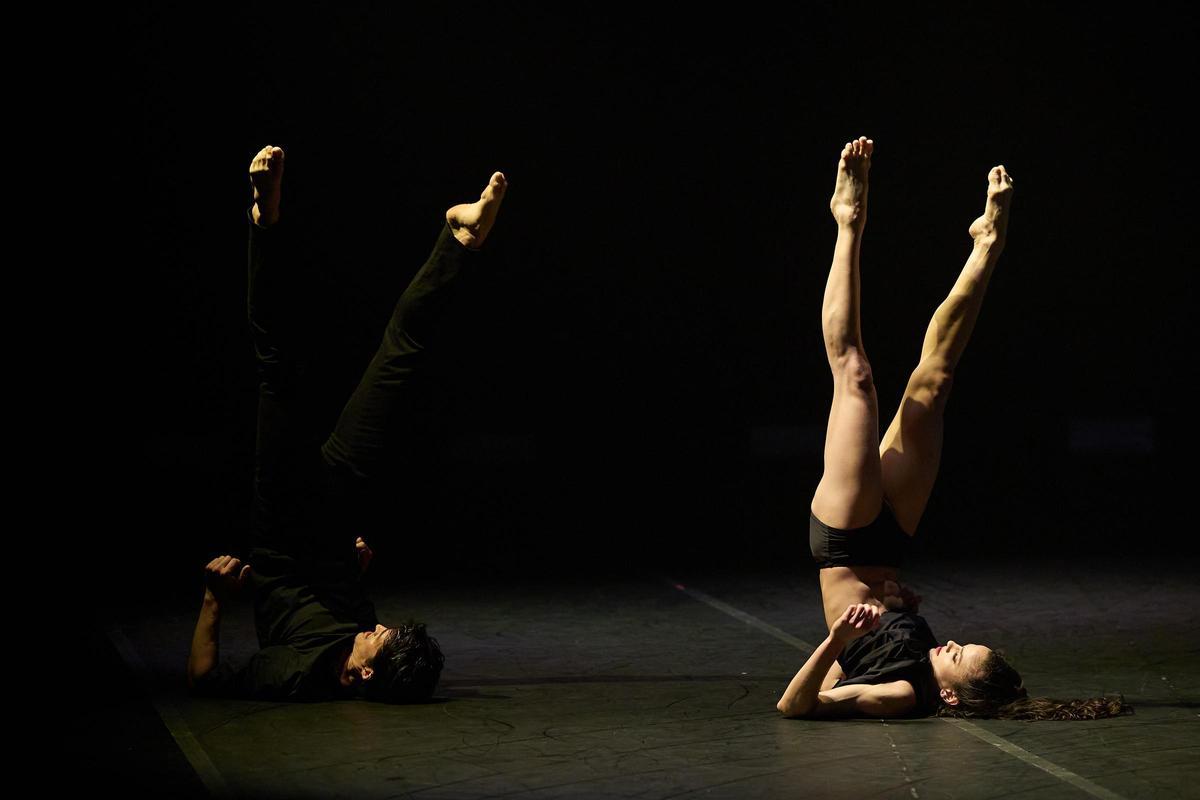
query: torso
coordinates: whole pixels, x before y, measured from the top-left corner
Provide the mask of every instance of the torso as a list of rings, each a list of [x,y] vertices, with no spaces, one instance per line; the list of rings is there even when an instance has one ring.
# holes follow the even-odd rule
[[[831,628],[851,604],[870,603],[879,607],[881,611],[886,610],[883,603],[885,581],[899,582],[899,569],[895,567],[855,565],[828,567],[819,570],[821,591],[827,628]]]
[[[924,715],[935,713],[937,706],[937,685],[930,666],[928,652],[935,644],[935,637],[924,618],[913,612],[899,611],[883,614],[879,628],[849,643],[837,658],[843,677],[839,678],[837,686],[865,684],[903,688],[906,702],[903,709],[895,708],[895,715],[907,716],[915,712]]]

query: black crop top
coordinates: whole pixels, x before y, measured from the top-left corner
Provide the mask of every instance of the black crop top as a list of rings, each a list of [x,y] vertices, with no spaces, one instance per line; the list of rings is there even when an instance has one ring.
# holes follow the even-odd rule
[[[835,685],[879,684],[902,680],[910,682],[915,690],[917,703],[909,716],[930,716],[936,713],[940,702],[939,689],[930,664],[928,651],[939,645],[923,617],[909,612],[887,612],[882,615],[880,628],[851,642],[837,659],[846,676]]]

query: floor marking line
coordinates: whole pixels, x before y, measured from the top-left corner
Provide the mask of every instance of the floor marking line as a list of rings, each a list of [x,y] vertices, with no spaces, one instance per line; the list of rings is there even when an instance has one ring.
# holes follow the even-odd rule
[[[1125,800],[1121,796],[1045,759],[1030,752],[965,720],[946,718],[938,718],[1022,761],[1047,773],[1101,800]],[[700,591],[668,578],[662,579],[679,591],[798,649],[810,654],[815,648],[802,640],[751,615]]]
[[[158,698],[151,697],[151,701],[164,724],[182,752],[210,793],[216,797],[230,797],[231,793],[222,775],[194,735],[181,714],[172,704]],[[107,631],[108,637],[126,664],[136,675],[144,686],[148,686],[148,669],[132,643],[119,628],[114,626]]]
[[[947,718],[940,718],[944,722],[951,724],[1017,758],[1062,780],[1075,786],[1093,796],[1105,800],[1124,800],[1121,796],[1043,758],[1031,753],[1008,741],[964,720]]]
[[[686,586],[665,576],[663,580],[671,586],[689,596],[745,623],[797,649],[810,653],[816,650],[814,646],[754,616],[727,604],[701,591]]]

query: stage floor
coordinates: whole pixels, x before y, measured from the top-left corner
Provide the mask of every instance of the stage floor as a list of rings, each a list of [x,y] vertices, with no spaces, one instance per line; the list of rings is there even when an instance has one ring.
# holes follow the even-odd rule
[[[938,638],[990,644],[1004,650],[1034,695],[1069,698],[1121,692],[1137,711],[1132,716],[1092,722],[786,720],[774,703],[824,632],[816,576],[809,564],[737,574],[728,569],[632,570],[626,575],[397,587],[374,594],[384,624],[412,616],[426,621],[448,658],[435,703],[404,707],[359,702],[293,704],[188,698],[182,677],[197,607],[100,608],[95,644],[109,649],[107,700],[79,710],[74,736],[82,737],[77,779],[98,787],[111,780],[170,796],[468,798],[886,797],[891,798],[1172,798],[1200,796],[1200,599],[1194,561],[1131,565],[1111,557],[1101,565],[933,562],[926,559],[903,575],[926,598],[921,610]],[[222,624],[222,658],[247,658],[255,646],[251,609],[242,604]]]

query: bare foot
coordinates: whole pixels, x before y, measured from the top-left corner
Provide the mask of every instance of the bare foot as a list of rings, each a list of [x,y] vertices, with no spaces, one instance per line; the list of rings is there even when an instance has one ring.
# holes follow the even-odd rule
[[[1002,164],[995,167],[989,172],[987,196],[984,214],[976,219],[969,227],[969,234],[978,244],[1003,246],[1006,235],[1010,205],[1013,193],[1013,181]]]
[[[861,231],[866,222],[866,202],[868,190],[867,176],[873,151],[873,140],[861,136],[857,140],[847,143],[841,152],[834,193],[829,206],[839,226],[852,226]]]
[[[455,237],[464,245],[470,248],[477,249],[482,246],[490,231],[506,192],[507,184],[505,176],[500,172],[495,172],[482,192],[479,200],[473,203],[456,205],[446,212],[446,219]]]
[[[282,179],[284,164],[284,152],[281,148],[267,145],[256,154],[249,168],[250,178],[253,188],[254,205],[252,209],[252,214],[255,224],[265,227],[273,224],[278,221]]]

